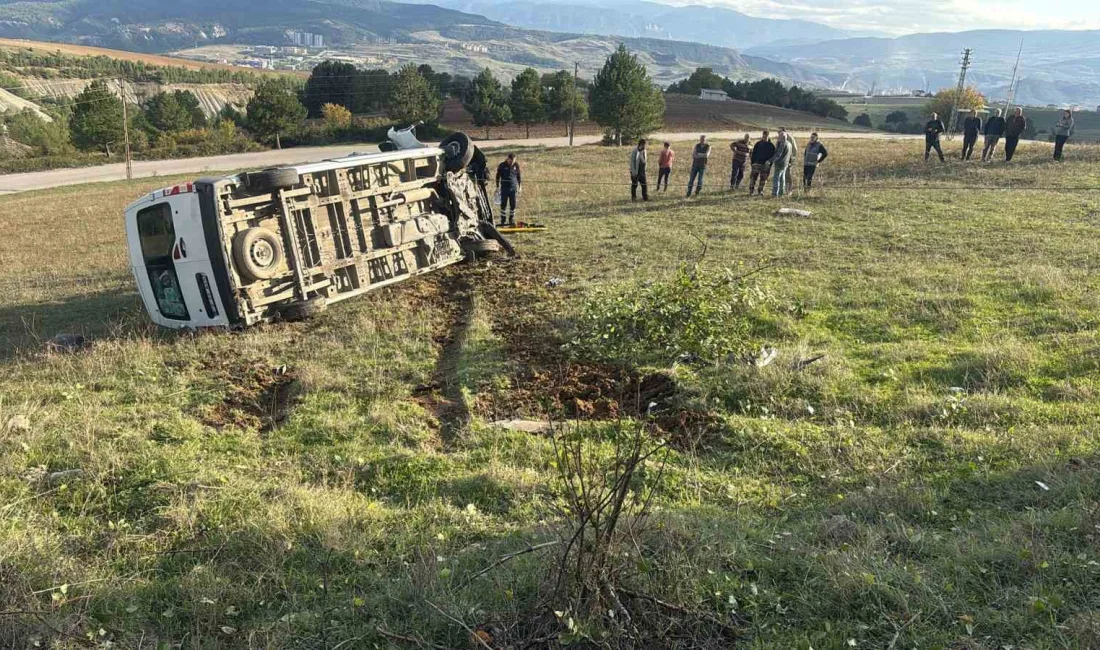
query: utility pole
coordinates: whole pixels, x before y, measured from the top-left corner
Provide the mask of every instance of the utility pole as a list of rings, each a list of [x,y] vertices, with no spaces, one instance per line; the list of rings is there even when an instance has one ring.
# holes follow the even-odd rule
[[[1011,109],[1015,97],[1017,82],[1017,77],[1019,65],[1022,53],[1023,39],[1021,39],[1018,55],[1014,66],[1011,80],[1009,85],[1006,99],[1005,116],[1007,117]]]
[[[967,71],[971,64],[971,56],[972,50],[969,48],[965,48],[962,57],[960,73],[948,126],[948,133],[950,137],[955,133],[958,113],[958,105],[965,89],[965,80]]]
[[[124,137],[125,159],[126,180],[132,180],[132,170],[131,151],[128,128],[128,114],[125,79],[120,77],[119,81],[122,106],[123,129]]]
[[[579,72],[579,62],[575,62],[574,76],[572,82],[572,93],[570,111],[569,144],[572,148],[574,139],[575,123],[576,94],[577,92],[577,79]]]

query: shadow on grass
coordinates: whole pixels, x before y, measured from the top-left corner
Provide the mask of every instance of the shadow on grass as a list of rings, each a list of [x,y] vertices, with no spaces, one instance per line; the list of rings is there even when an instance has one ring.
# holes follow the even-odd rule
[[[47,341],[60,334],[78,334],[89,340],[107,337],[114,338],[124,333],[138,330],[146,324],[138,295],[131,291],[115,290],[73,296],[46,302],[0,306],[0,362],[26,353],[40,350]]]

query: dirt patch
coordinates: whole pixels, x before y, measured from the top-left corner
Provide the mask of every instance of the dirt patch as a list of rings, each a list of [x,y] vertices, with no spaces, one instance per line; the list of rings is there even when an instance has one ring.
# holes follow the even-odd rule
[[[205,424],[217,428],[233,427],[256,430],[262,433],[269,431],[284,421],[292,408],[297,392],[296,376],[294,371],[284,366],[273,367],[262,360],[244,358],[228,359],[212,355],[199,364],[199,369],[207,379],[226,388],[226,394],[222,401],[200,411],[199,417]]]
[[[548,285],[549,278],[568,277],[548,260],[528,254],[521,258],[508,260],[478,270],[471,282],[487,305],[495,333],[504,343],[510,363],[509,389],[479,389],[475,407],[479,414],[493,421],[520,417],[606,420],[627,417],[653,417],[660,428],[669,433],[684,433],[695,437],[715,423],[713,415],[688,407],[688,398],[671,375],[661,372],[647,373],[634,368],[606,363],[572,359],[564,349],[568,301],[572,290],[567,283],[554,287]]]
[[[414,390],[414,397],[419,403],[434,414],[439,423],[441,440],[444,445],[449,444],[461,428],[468,422],[470,414],[462,397],[457,371],[461,348],[473,307],[473,294],[469,281],[462,268],[456,269],[451,267],[420,283],[414,299],[432,302],[444,311],[445,316],[435,335],[435,341],[441,350],[430,383]]]

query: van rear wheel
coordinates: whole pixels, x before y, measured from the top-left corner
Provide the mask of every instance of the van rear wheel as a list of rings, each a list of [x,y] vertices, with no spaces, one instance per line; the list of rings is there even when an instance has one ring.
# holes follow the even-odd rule
[[[284,254],[282,244],[278,235],[267,228],[253,227],[238,233],[233,240],[233,256],[239,274],[253,281],[270,279],[280,274],[284,263]]]
[[[278,311],[283,320],[290,321],[300,321],[309,319],[324,311],[327,307],[327,302],[325,298],[321,297],[315,297],[308,300],[291,303],[280,307]]]

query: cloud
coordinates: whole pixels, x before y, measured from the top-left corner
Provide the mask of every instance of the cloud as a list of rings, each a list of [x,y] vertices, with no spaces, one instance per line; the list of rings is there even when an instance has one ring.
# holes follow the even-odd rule
[[[757,17],[805,19],[841,29],[882,32],[897,35],[919,32],[962,31],[976,29],[1100,29],[1100,6],[1092,0],[1057,0],[1057,12],[1032,0],[1004,0],[995,4],[971,0],[788,0],[703,0],[703,4],[726,7]],[[693,4],[690,0],[676,4]]]

